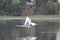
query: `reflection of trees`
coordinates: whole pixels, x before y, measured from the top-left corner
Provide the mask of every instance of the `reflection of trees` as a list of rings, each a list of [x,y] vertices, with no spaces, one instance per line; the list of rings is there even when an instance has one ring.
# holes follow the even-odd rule
[[[53,22],[43,21],[44,22],[39,22],[39,26],[37,27],[36,28],[36,35],[38,36],[38,40],[55,40],[56,34],[58,27],[58,23],[57,22]]]
[[[43,21],[42,23],[41,21],[35,21],[38,24],[38,26],[36,26],[35,28],[33,27],[32,30],[31,29],[25,29],[25,28],[17,28],[17,33],[15,28],[16,26],[14,25],[19,24],[22,25],[24,23],[23,20],[20,20],[20,21],[17,20],[17,21],[0,21],[0,40],[15,40],[16,37],[16,34],[17,34],[17,37],[24,37],[24,36],[33,35],[34,36],[36,35],[38,37],[38,40],[54,40],[56,36],[56,33],[52,33],[52,32],[56,32],[59,27],[58,27],[58,23],[57,22],[48,22],[48,21]],[[27,35],[26,33],[27,31],[26,30],[28,30],[29,31],[30,30],[31,32],[30,34]],[[34,32],[34,30],[36,30],[36,33]],[[50,34],[49,32],[51,32]],[[23,23],[22,22],[23,22]],[[33,30],[33,31],[32,31]],[[16,33],[15,32],[16,32]],[[29,32],[28,32],[29,33]]]
[[[1,22],[0,20],[0,40],[15,40],[15,27],[13,23],[9,22],[5,21],[7,22],[2,22],[4,21]]]

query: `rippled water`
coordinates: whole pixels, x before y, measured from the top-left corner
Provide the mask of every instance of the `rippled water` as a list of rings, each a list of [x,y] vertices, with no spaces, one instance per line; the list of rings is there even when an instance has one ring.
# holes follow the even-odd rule
[[[32,32],[29,34],[28,35],[26,34],[26,29],[25,28],[16,28],[17,23],[18,25],[21,25],[24,24],[24,20],[9,20],[9,21],[0,21],[0,40],[15,40],[17,36],[18,39],[19,37],[25,37],[29,35],[31,36],[36,36],[37,37],[37,40],[54,40],[59,37],[58,36],[56,36],[56,33],[58,28],[58,22],[51,22],[51,21],[32,21],[38,24],[38,26],[35,27],[35,33],[34,32]],[[31,30],[30,31],[31,31]],[[58,34],[58,33],[57,33]],[[30,35],[31,34],[31,35]],[[57,40],[58,40],[58,39]]]

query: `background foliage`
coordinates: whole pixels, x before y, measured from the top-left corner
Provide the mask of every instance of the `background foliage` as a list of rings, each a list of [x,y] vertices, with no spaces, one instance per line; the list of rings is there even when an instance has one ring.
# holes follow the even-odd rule
[[[30,5],[26,5],[27,2],[32,2],[29,0],[0,0],[0,15],[5,15],[18,16],[25,15],[25,13],[27,16],[27,12],[29,16],[30,15],[35,14],[40,15],[38,14],[43,15],[53,15],[57,14],[58,7],[57,4],[57,0],[36,0],[36,4],[32,6]],[[31,14],[29,12],[30,10]],[[24,12],[26,11],[26,13]],[[29,10],[28,11],[28,9],[29,9]],[[31,10],[32,10],[32,11],[31,12]]]

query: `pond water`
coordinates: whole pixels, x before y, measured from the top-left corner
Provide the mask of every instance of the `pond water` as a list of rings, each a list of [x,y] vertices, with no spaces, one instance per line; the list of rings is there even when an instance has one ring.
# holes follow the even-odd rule
[[[53,22],[49,21],[32,21],[34,22],[38,24],[39,25],[37,25],[30,29],[24,28],[16,27],[16,25],[23,25],[24,24],[24,20],[14,20],[4,21],[0,20],[0,40],[16,40],[16,38],[18,38],[30,36],[36,36],[37,38],[37,40],[55,40],[56,38],[56,34],[59,27],[59,22],[54,22],[52,21]],[[27,31],[28,29],[29,31],[30,32]]]

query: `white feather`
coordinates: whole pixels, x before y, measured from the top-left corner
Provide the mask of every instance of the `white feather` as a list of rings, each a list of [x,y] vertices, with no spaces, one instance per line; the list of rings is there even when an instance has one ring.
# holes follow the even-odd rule
[[[30,28],[32,26],[38,25],[37,24],[30,21],[32,20],[28,17],[27,16],[24,24],[24,25],[21,26],[19,25],[16,26],[25,27]]]
[[[35,23],[31,22],[32,27],[33,26],[38,25]]]

